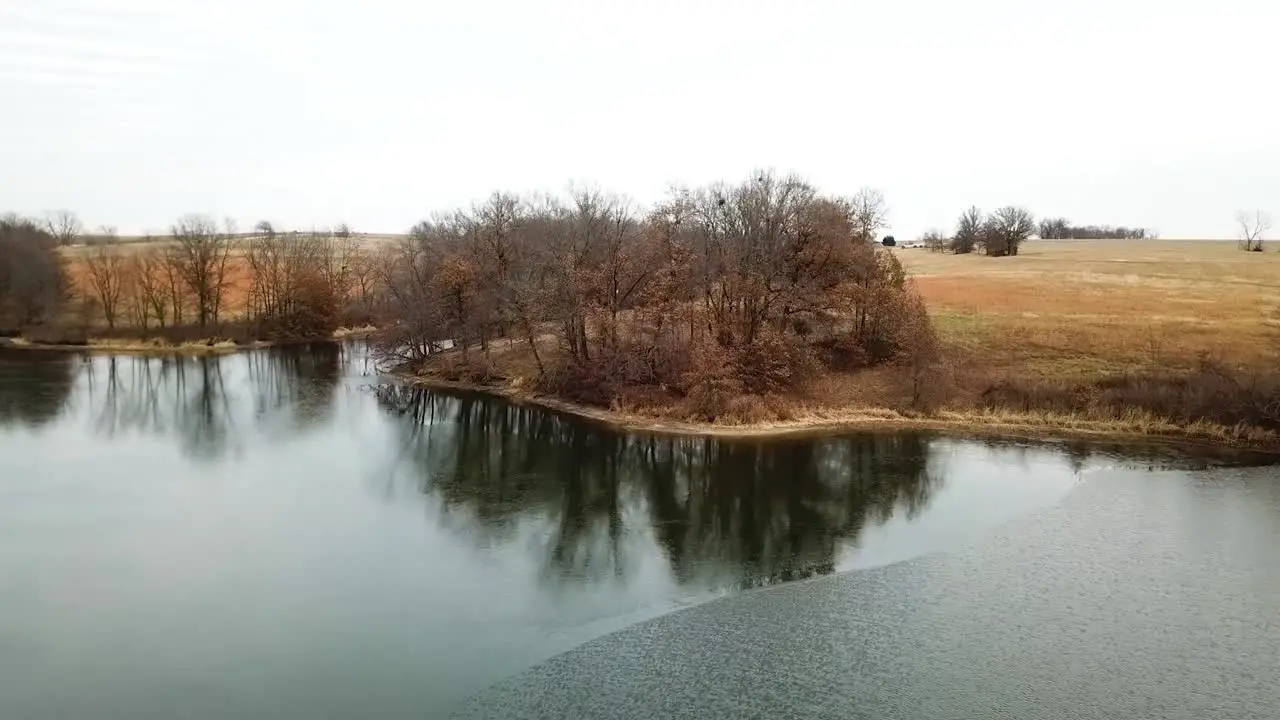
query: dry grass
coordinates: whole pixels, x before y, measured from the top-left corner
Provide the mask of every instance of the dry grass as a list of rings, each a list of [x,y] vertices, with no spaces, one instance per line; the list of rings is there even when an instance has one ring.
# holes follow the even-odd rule
[[[1280,346],[1280,253],[1243,253],[1231,242],[1101,240],[1097,241],[1030,241],[1017,257],[1004,258],[943,254],[914,249],[897,252],[914,276],[946,344],[970,366],[1040,378],[1086,379],[1143,367],[1190,368],[1206,353],[1239,368],[1265,370],[1276,368]]]

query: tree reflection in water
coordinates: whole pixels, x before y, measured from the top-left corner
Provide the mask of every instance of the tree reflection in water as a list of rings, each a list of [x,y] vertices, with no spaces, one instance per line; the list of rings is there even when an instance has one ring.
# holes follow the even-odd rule
[[[147,357],[105,356],[90,358],[84,364],[82,383],[76,398],[82,400],[95,431],[109,437],[132,432],[174,436],[187,456],[208,460],[222,458],[229,450],[244,444],[246,434],[273,427],[295,432],[331,421],[334,394],[342,375],[343,349],[334,343],[261,350],[240,355],[188,357],[176,356]]]
[[[284,420],[295,430],[324,425],[332,421],[335,392],[342,378],[345,354],[344,346],[336,343],[312,343],[268,348],[245,356],[253,399],[255,415],[261,419],[276,414],[286,414]]]
[[[60,352],[44,352],[29,350],[0,351],[0,427],[13,426],[42,427],[57,419],[66,407],[75,381],[77,368],[81,361],[78,356]]]
[[[176,436],[185,454],[195,458],[212,459],[221,456],[235,437],[237,422],[232,408],[233,396],[228,391],[224,376],[223,357],[134,357],[110,355],[92,358],[85,365],[83,387],[78,395],[84,402],[95,431],[109,437],[135,432]]]
[[[551,579],[577,581],[627,573],[626,534],[648,531],[656,539],[678,583],[721,588],[746,588],[834,572],[840,548],[854,543],[865,525],[883,522],[899,511],[913,516],[927,504],[941,482],[930,470],[927,440],[918,435],[797,438],[767,442],[614,433],[562,415],[482,397],[445,395],[406,386],[385,386],[377,391],[381,405],[400,416],[405,456],[424,492],[439,496],[445,508],[474,525],[467,532],[488,541],[510,536],[520,520],[542,518],[550,530],[545,553],[545,574]]]

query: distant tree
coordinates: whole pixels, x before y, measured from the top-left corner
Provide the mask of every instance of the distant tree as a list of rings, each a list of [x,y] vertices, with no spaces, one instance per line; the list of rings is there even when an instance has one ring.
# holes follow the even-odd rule
[[[975,206],[971,206],[959,217],[956,232],[951,241],[951,250],[958,254],[972,253],[982,238],[984,222],[984,218],[980,209]]]
[[[855,239],[865,242],[872,242],[879,235],[879,230],[886,226],[888,219],[887,203],[882,192],[871,188],[862,188],[850,200],[851,214],[853,222],[853,234]]]
[[[115,329],[122,306],[122,302],[126,296],[126,288],[129,279],[128,264],[125,257],[118,249],[105,242],[92,247],[85,259],[85,276],[89,292],[99,303],[109,329]]]
[[[1026,209],[1013,206],[1008,206],[994,212],[983,224],[982,243],[986,255],[995,257],[1006,256],[1016,256],[1022,243],[1029,238],[1036,229],[1033,217]]]
[[[894,236],[889,235],[882,238],[882,244],[886,247],[896,247],[896,240]]]
[[[928,250],[935,252],[941,252],[947,250],[951,241],[940,230],[932,229],[923,234],[920,241]]]
[[[1257,210],[1252,213],[1241,211],[1237,213],[1236,218],[1238,228],[1239,246],[1241,250],[1252,252],[1259,252],[1263,251],[1264,237],[1272,227],[1272,219],[1269,214],[1261,210]]]
[[[172,227],[173,244],[169,248],[168,263],[175,276],[180,279],[194,300],[198,324],[202,329],[218,322],[221,305],[227,287],[227,272],[231,243],[227,235],[222,233],[215,222],[206,217],[198,215],[186,215]]]
[[[1144,228],[1133,228],[1121,226],[1097,225],[1073,225],[1065,218],[1060,217],[1042,220],[1038,227],[1038,236],[1042,239],[1142,239],[1150,237],[1150,232]]]
[[[92,233],[84,233],[82,236],[85,245],[115,244],[119,242],[117,227],[104,225],[99,227]]]
[[[168,285],[165,281],[163,252],[153,247],[144,247],[130,254],[129,271],[132,281],[128,286],[131,311],[136,323],[144,329],[148,328],[151,319],[155,319],[160,328],[165,328],[170,304]]]
[[[1059,217],[1060,218],[1047,218],[1042,220],[1039,224],[1039,237],[1046,240],[1053,239],[1065,239],[1069,237],[1069,223],[1067,219]]]
[[[83,226],[77,215],[69,210],[61,209],[47,212],[45,216],[44,224],[49,233],[53,236],[58,245],[63,247],[73,245],[83,230]]]

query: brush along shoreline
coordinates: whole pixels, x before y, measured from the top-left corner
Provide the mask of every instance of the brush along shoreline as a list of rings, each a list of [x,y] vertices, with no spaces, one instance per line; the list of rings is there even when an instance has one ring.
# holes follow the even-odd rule
[[[1100,420],[1059,413],[1006,411],[1001,409],[941,410],[930,413],[916,413],[878,407],[808,408],[792,419],[738,424],[693,421],[604,408],[570,401],[531,391],[518,382],[498,384],[457,381],[430,374],[418,374],[404,370],[392,370],[387,376],[398,382],[431,390],[481,394],[517,404],[535,406],[572,416],[615,430],[671,435],[703,436],[729,440],[829,434],[840,431],[914,430],[944,432],[951,435],[1036,440],[1073,440],[1171,444],[1280,454],[1280,435],[1254,429],[1228,427],[1204,421],[1187,424],[1173,423],[1136,412],[1125,418]]]

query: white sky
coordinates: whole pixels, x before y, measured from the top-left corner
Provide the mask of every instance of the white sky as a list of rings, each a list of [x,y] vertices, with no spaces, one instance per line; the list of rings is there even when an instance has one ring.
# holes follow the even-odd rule
[[[866,184],[886,192],[895,232],[907,238],[931,227],[949,228],[963,207],[1023,204],[1038,215],[1065,215],[1074,221],[1151,226],[1167,237],[1231,237],[1237,209],[1280,211],[1280,54],[1280,3],[1263,0],[912,1],[761,1],[409,0],[0,0],[0,212],[74,208],[89,226],[114,225],[126,233],[163,230],[175,217],[191,211],[305,227],[346,221],[367,232],[398,232],[435,210],[465,204],[496,189],[555,191],[571,180],[595,182],[646,203],[660,197],[668,183],[740,179],[755,166],[797,171],[828,192],[851,193]]]

